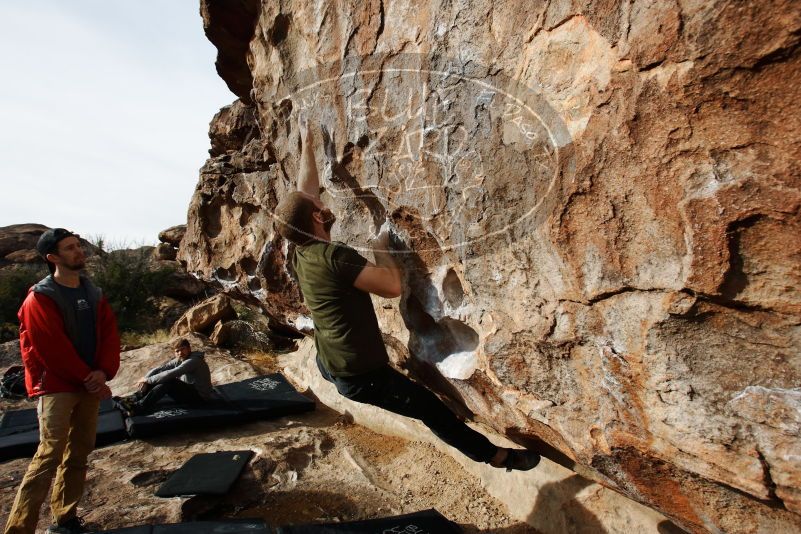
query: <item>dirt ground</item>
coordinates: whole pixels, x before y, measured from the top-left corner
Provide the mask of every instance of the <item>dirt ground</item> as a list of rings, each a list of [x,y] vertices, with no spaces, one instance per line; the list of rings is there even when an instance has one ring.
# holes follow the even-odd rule
[[[271,525],[357,520],[406,513],[433,508],[460,525],[466,533],[483,532],[511,534],[536,532],[533,528],[510,519],[503,504],[493,498],[455,461],[428,444],[380,435],[354,424],[319,403],[316,412],[231,428],[182,434],[143,441],[135,440],[99,449],[91,455],[85,496],[79,513],[98,528],[108,529],[140,524],[241,517],[262,517]],[[197,452],[252,449],[256,454],[230,493],[222,498],[158,498],[152,494],[169,474]],[[19,482],[30,460],[19,459],[0,464],[0,517],[6,519]],[[42,533],[51,519],[46,504],[39,525]]]

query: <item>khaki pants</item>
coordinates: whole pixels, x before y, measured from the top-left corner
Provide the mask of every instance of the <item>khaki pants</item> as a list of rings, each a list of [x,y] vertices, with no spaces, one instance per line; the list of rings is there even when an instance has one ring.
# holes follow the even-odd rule
[[[87,467],[87,457],[94,448],[99,406],[99,399],[87,392],[77,393],[58,393],[40,396],[37,408],[40,430],[40,444],[19,487],[6,527],[5,534],[34,534],[41,506],[45,499],[54,475],[55,481],[51,496],[51,508],[55,524],[61,523],[76,515],[78,503],[82,495]]]

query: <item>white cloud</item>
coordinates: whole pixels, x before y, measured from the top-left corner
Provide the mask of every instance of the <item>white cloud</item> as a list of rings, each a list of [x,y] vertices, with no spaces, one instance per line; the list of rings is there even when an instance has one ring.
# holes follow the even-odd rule
[[[133,3],[105,0],[58,1],[0,3],[0,18],[5,24],[0,36],[2,79],[0,86],[0,226],[30,222],[67,227],[85,235],[104,234],[109,242],[154,243],[159,230],[185,221],[188,203],[209,147],[208,124],[215,111],[235,99],[215,72],[216,51],[203,34],[197,0],[141,0]]]

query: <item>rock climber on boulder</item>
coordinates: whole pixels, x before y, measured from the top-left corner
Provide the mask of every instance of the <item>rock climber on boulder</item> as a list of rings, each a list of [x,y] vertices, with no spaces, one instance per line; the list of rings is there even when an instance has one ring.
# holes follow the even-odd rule
[[[331,229],[336,220],[332,211],[321,202],[319,178],[314,155],[314,137],[305,118],[299,122],[302,145],[298,189],[280,200],[275,212],[276,226],[281,236],[295,244],[294,256],[291,264],[296,274],[305,302],[312,315],[318,367],[323,377],[334,384],[340,394],[354,401],[373,405],[423,422],[441,439],[475,461],[506,469],[529,470],[538,464],[540,456],[532,451],[504,448],[492,444],[487,438],[464,423],[433,393],[391,367],[373,307],[370,293],[389,299],[401,296],[401,273],[390,252],[390,233],[385,226],[373,240],[374,264],[350,247],[331,240]]]

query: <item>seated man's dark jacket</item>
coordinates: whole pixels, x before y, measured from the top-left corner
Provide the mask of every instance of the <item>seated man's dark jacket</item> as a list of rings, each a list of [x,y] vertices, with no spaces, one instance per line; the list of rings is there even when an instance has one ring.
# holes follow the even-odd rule
[[[194,387],[203,399],[211,399],[215,397],[212,386],[209,368],[205,361],[204,353],[200,352],[193,352],[185,359],[175,358],[160,366],[150,370],[147,374],[145,379],[148,384],[155,385],[166,382],[170,380],[180,380]]]

